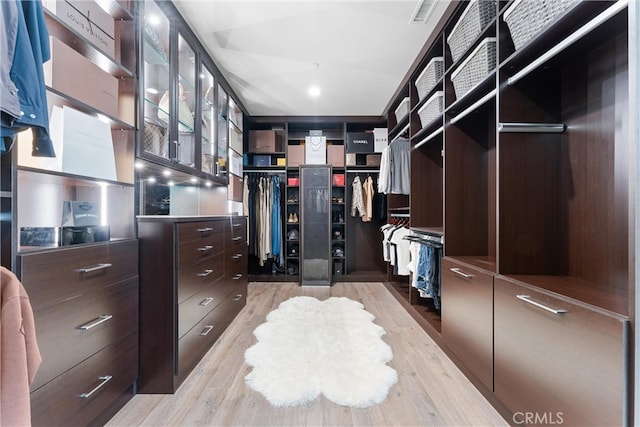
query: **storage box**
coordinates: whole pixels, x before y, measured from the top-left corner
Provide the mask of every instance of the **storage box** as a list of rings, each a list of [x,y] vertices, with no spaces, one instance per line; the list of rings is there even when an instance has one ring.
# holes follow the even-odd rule
[[[303,145],[289,145],[287,148],[287,160],[289,167],[297,167],[304,164],[305,149]]]
[[[119,114],[118,98],[119,88],[118,79],[107,73],[79,53],[56,38],[50,37],[51,59],[43,64],[45,81],[47,85],[98,110],[111,117],[118,118]],[[70,67],[73,67],[73,72],[70,72]]]
[[[466,51],[472,46],[483,30],[496,17],[496,2],[487,0],[471,0],[447,38],[447,42],[449,46],[454,63],[463,57]]]
[[[241,202],[243,201],[243,179],[237,176],[229,175],[229,183],[228,190],[227,199],[232,201]]]
[[[367,154],[366,157],[366,165],[369,166],[380,166],[381,160],[381,154]]]
[[[299,177],[288,177],[287,180],[287,185],[290,186],[299,186],[300,181]]]
[[[357,157],[355,153],[347,153],[346,156],[346,165],[349,166],[355,166],[357,161]]]
[[[344,145],[327,145],[327,164],[337,167],[343,167],[345,162],[344,161]]]
[[[528,1],[516,0],[512,4],[503,14],[503,18],[509,29],[516,51],[523,46],[574,4],[579,0],[546,0]]]
[[[380,153],[383,152],[384,148],[388,146],[388,128],[374,128],[374,152]]]
[[[280,132],[273,130],[249,130],[249,152],[258,153],[273,153],[282,152],[282,138]]]
[[[343,174],[333,174],[333,185],[336,186],[344,186],[345,184],[345,175]]]
[[[370,132],[347,132],[347,142],[346,149],[347,153],[366,153],[374,151],[374,134]]]
[[[115,27],[114,18],[98,5],[95,1],[89,0],[45,0],[42,5],[48,9],[64,22],[111,57],[115,57]]]
[[[415,85],[418,95],[420,101],[424,100],[432,89],[433,89],[442,77],[444,69],[444,57],[433,57],[415,81]]]
[[[395,110],[395,114],[396,122],[401,122],[408,114],[410,110],[410,99],[409,97],[405,97],[400,103],[398,107]]]
[[[20,246],[56,247],[58,245],[59,237],[59,227],[20,227]]]
[[[326,151],[326,137],[320,136],[306,136],[305,139],[305,164],[318,164],[322,165],[327,163]]]
[[[421,127],[423,128],[433,122],[436,118],[440,117],[443,111],[444,101],[444,94],[442,91],[438,91],[418,110],[418,114],[420,119]]]
[[[254,166],[271,166],[271,157],[267,155],[255,155],[253,158],[253,162]]]
[[[282,157],[278,157],[276,161],[277,166],[286,166],[286,158]]]
[[[107,226],[82,226],[80,227],[61,227],[60,236],[60,245],[62,246],[108,241],[110,240],[110,228]]]
[[[451,77],[457,99],[461,98],[485,78],[496,66],[496,38],[491,37],[483,40],[471,54],[465,59],[461,65],[452,72]]]

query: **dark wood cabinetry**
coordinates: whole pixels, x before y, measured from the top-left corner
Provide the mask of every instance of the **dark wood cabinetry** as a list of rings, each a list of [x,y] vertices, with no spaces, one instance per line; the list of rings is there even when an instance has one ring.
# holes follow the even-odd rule
[[[628,381],[626,372],[627,360],[626,343],[629,325],[626,317],[555,294],[516,280],[496,276],[495,286],[495,395],[514,412],[531,412],[562,417],[563,423],[570,425],[625,425]]]
[[[445,258],[442,262],[442,281],[444,285],[441,291],[441,295],[443,303],[442,310],[441,334],[445,343],[489,390],[493,390],[493,275],[472,266]]]
[[[138,217],[138,228],[140,243],[141,288],[140,297],[140,366],[139,387],[140,393],[173,393],[245,304],[247,287],[246,217]]]
[[[634,240],[633,173],[635,110],[629,96],[638,72],[629,64],[631,8],[627,2],[597,1],[553,2],[553,18],[525,41],[518,41],[512,11],[526,2],[496,0],[492,14],[466,52],[454,61],[450,37],[467,7],[475,2],[459,2],[442,22],[442,29],[390,104],[389,123],[391,139],[406,132],[412,143],[410,212],[412,228],[443,228],[445,257],[442,266],[441,333],[436,334],[475,380],[488,388],[487,395],[506,407],[508,420],[514,412],[560,415],[566,424],[623,425],[629,423],[630,372],[626,370],[630,339],[629,324],[635,318]],[[455,81],[461,68],[484,42],[496,40],[495,60],[464,95],[457,90]],[[419,75],[434,57],[443,57],[444,73],[430,92],[420,98],[416,85]],[[445,101],[440,115],[424,124],[420,119],[420,111],[430,97],[441,90]],[[409,116],[398,120],[392,112],[408,98],[410,102]],[[400,198],[390,199],[390,206],[400,208]],[[563,308],[569,312],[553,313],[547,309]],[[535,25],[534,19],[525,21],[524,26]],[[534,9],[543,2],[528,2]]]
[[[31,386],[32,425],[86,425],[110,418],[133,393],[137,372],[138,313],[137,240],[128,240],[97,245],[23,254],[18,257],[22,283],[30,296],[34,313],[38,343],[43,361]]]

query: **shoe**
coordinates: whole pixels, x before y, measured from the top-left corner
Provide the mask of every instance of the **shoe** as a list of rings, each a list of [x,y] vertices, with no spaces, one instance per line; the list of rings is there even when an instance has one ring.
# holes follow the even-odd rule
[[[290,223],[294,222],[293,219],[293,213],[291,213],[288,215],[288,219],[287,222]]]
[[[295,223],[298,223],[298,218],[297,213],[294,212],[292,215],[293,215],[293,221],[291,222]]]

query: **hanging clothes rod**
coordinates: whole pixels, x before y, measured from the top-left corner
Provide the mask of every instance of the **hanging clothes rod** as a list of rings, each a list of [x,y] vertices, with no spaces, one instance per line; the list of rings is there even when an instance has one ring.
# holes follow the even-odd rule
[[[405,240],[413,241],[418,243],[440,248],[443,246],[443,242],[439,239],[435,237],[429,236],[421,236],[409,235],[402,238]]]
[[[498,123],[498,131],[502,133],[563,133],[566,129],[566,125],[559,123]]]
[[[360,169],[356,170],[347,170],[347,173],[356,173],[354,174],[361,173],[379,173],[379,169]]]
[[[454,124],[466,116],[491,99],[495,97],[497,90],[493,89],[488,93],[480,99],[464,110],[459,114],[451,120],[451,124]]]
[[[416,144],[412,149],[416,149],[420,147],[436,137],[437,136],[443,132],[444,128],[445,127],[441,127],[435,131],[425,138]]]
[[[286,174],[286,171],[275,170],[259,169],[252,169],[248,170],[245,170],[242,172],[247,173],[260,173],[279,174]]]
[[[410,125],[409,123],[403,127],[399,132],[398,135],[397,135],[393,138],[391,142],[393,142],[399,138],[403,136],[404,132],[408,130]]]
[[[395,213],[391,212],[390,215],[393,217],[401,217],[410,218],[410,214],[406,213]]]

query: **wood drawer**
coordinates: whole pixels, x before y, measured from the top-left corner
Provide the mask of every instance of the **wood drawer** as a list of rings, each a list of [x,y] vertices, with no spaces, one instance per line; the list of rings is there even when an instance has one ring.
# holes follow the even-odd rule
[[[230,228],[232,241],[238,241],[234,238],[240,237],[246,241],[247,231],[247,222],[245,217],[239,217],[231,219],[231,224]]]
[[[246,246],[240,251],[228,252],[226,255],[226,271],[228,277],[232,277],[238,274],[247,275],[248,267],[248,262],[247,251]]]
[[[192,222],[182,223],[177,224],[178,237],[177,235],[178,242],[183,243],[196,240],[205,239],[213,237],[218,237],[224,234],[224,221],[219,221]]]
[[[624,425],[625,400],[628,386],[626,377],[628,326],[626,318],[581,303],[501,276],[495,276],[495,394],[512,412],[531,412],[541,414],[560,415],[566,425]],[[564,313],[554,314],[544,308],[568,310]]]
[[[177,385],[181,383],[211,346],[220,336],[246,303],[246,284],[243,293],[236,292],[236,289],[204,319],[200,322],[183,337],[180,340],[178,346],[179,368]],[[242,291],[242,287],[240,287],[237,291]]]
[[[178,253],[178,269],[186,268],[201,262],[205,260],[209,260],[221,255],[224,251],[224,234],[179,244]]]
[[[181,303],[185,300],[190,297],[203,288],[222,277],[224,274],[224,256],[216,256],[188,269],[182,269],[178,271],[178,303]]]
[[[204,317],[213,309],[221,303],[233,288],[233,284],[227,279],[221,279],[209,285],[181,303],[178,307],[178,337],[180,338],[191,329]]]
[[[443,339],[447,345],[473,374],[489,389],[493,390],[493,274],[465,264],[456,262],[445,257],[442,261],[441,312],[441,331]]]
[[[72,426],[89,425],[95,417],[103,411],[133,384],[137,376],[138,342],[138,334],[134,332],[107,347],[31,394],[31,402],[32,422],[33,426]],[[85,397],[81,397],[84,392],[91,395]],[[111,376],[107,381],[106,376]]]
[[[130,240],[121,242],[64,248],[59,250],[19,255],[21,281],[27,292],[34,310],[61,302],[86,292],[92,290],[135,277],[138,273],[138,240]]]
[[[30,389],[35,390],[103,348],[111,344],[130,332],[137,330],[138,324],[138,286],[137,277],[130,280],[95,291],[88,292],[59,304],[53,305],[34,312],[38,344],[43,360]]]

